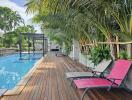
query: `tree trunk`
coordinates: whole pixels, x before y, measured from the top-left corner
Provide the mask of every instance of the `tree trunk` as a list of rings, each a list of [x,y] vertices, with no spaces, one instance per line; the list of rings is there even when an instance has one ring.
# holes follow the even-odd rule
[[[110,44],[110,53],[113,60],[115,60],[115,57],[114,48],[113,44]],[[108,42],[112,42],[112,34],[110,32]]]
[[[4,30],[5,38],[3,44],[3,46],[7,47],[6,46],[6,42],[5,44],[6,36],[6,30]]]
[[[116,44],[116,50],[117,48],[116,52],[117,50],[116,54],[117,52],[117,57],[119,57],[119,50],[120,52],[119,44]],[[117,35],[116,37],[116,43],[120,42],[119,41],[119,37]]]
[[[110,44],[110,53],[113,60],[115,60],[114,49],[112,44]]]

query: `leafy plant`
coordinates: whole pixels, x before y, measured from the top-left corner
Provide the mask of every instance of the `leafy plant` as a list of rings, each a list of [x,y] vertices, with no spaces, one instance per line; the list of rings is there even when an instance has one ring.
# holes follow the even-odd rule
[[[110,53],[110,49],[107,47],[96,46],[96,47],[91,49],[90,53],[91,57],[90,58],[95,65],[97,65],[100,61],[104,59],[108,59],[111,58]]]
[[[119,58],[122,59],[128,59],[128,55],[126,51],[121,51],[119,54]]]
[[[0,42],[0,47],[4,47],[3,46]]]

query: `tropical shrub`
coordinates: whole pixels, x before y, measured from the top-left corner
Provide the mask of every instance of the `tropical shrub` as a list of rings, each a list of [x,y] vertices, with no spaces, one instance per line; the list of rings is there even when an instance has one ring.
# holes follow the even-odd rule
[[[128,55],[126,51],[121,51],[119,54],[119,58],[122,59],[128,59]]]
[[[0,42],[0,47],[4,47],[3,46]]]
[[[108,46],[106,47],[97,46],[93,48],[92,48],[90,52],[91,58],[90,56],[90,60],[92,60],[92,61],[96,66],[101,60],[106,59],[110,59],[111,58],[110,54],[110,50]]]

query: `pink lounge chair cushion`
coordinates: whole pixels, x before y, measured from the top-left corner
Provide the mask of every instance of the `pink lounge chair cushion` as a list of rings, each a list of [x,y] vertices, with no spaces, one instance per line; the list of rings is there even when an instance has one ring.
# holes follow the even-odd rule
[[[90,78],[84,79],[74,80],[74,82],[78,89],[79,88],[92,88],[96,87],[94,88],[99,87],[110,87],[108,86],[116,87],[120,85],[125,77],[130,67],[131,67],[132,61],[126,60],[117,60],[115,64],[112,69],[111,73],[109,74],[107,78],[122,79],[120,80],[115,80],[115,84],[111,85],[113,84],[111,83],[113,82],[106,79],[98,78]]]
[[[101,87],[107,87],[111,86],[111,85],[114,87],[118,87],[116,86],[118,85],[114,84],[112,85],[112,84],[112,82],[107,80],[108,79],[96,78],[86,78],[88,79],[84,79],[74,80],[74,82],[78,89],[79,87],[79,89],[88,88]]]
[[[112,78],[119,79],[123,79],[121,80],[115,80],[115,83],[119,85],[121,84],[126,75],[129,70],[130,67],[132,63],[132,61],[128,60],[117,60],[114,65],[111,72],[110,73],[107,78]]]

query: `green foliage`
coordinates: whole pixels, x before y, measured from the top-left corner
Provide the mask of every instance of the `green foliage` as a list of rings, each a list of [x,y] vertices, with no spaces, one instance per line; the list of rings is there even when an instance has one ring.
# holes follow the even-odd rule
[[[21,26],[17,27],[14,31],[6,33],[7,34],[4,34],[2,38],[3,38],[3,44],[4,46],[9,48],[10,47],[17,47],[19,43],[19,34],[21,33],[30,32],[31,33],[35,33],[36,31],[33,26],[29,25],[25,25],[27,26]],[[22,39],[22,47],[25,49],[27,46],[27,42],[28,44],[27,39],[27,37],[23,36]]]
[[[41,27],[44,33],[45,31],[43,30],[48,29],[55,29],[53,30],[59,29],[61,33],[61,36],[60,34],[55,38],[50,38],[57,41],[59,41],[59,43],[65,42],[66,45],[68,41],[72,43],[72,38],[74,38],[82,42],[83,40],[83,43],[81,44],[90,43],[101,41],[101,42],[105,41],[114,42],[113,36],[114,38],[116,34],[118,37],[119,35],[119,40],[122,41],[131,41],[132,39],[132,4],[131,0],[28,0],[27,7],[27,12],[31,12],[36,14],[34,18],[33,17],[34,22],[40,23]],[[115,51],[111,44],[110,47],[111,51]],[[56,34],[56,32],[53,33]],[[50,34],[49,37],[51,36],[52,37]]]
[[[69,55],[71,51],[72,45],[70,41],[69,43],[65,43],[65,45],[64,49],[66,54]]]
[[[32,25],[24,25],[24,21],[19,14],[15,11],[14,11],[7,7],[0,7],[0,29],[4,31],[4,35],[1,37],[0,38],[0,47],[4,46],[5,47],[18,47],[19,39],[19,34],[22,33],[35,33],[36,31]],[[24,37],[23,35],[22,39],[23,39],[22,43],[22,47],[25,49],[27,49],[27,37]],[[20,26],[21,25],[23,26]]]
[[[0,42],[0,47],[4,47],[3,46]]]
[[[28,0],[27,3],[27,11],[28,13],[32,12],[33,13],[37,13],[35,17],[32,19],[36,22],[41,24],[42,28],[48,29],[46,28],[55,29],[59,29],[64,32],[62,33],[65,34],[70,33],[70,34],[78,39],[79,39],[85,36],[88,40],[93,41],[93,37],[95,41],[96,40],[100,40],[103,41],[103,39],[101,38],[97,38],[101,35],[99,34],[103,34],[101,37],[108,39],[112,36],[113,36],[113,33],[120,33],[120,30],[123,34],[124,32],[127,37],[129,33],[131,36],[131,23],[132,19],[131,14],[131,8],[132,2],[129,1],[131,0],[119,0],[115,1],[101,0],[82,0],[78,1],[74,0],[65,0],[67,1],[61,0],[55,0],[57,1],[51,0]]]
[[[6,7],[0,7],[0,29],[4,31],[5,33],[8,32],[12,31],[12,29],[18,26],[22,23],[24,22],[20,15],[15,11],[12,11],[10,8]]]
[[[95,65],[97,65],[101,60],[106,59],[110,59],[111,58],[110,53],[110,49],[107,47],[95,46],[97,47],[92,48],[90,52],[90,56],[92,56],[90,58]]]
[[[128,59],[128,55],[126,51],[121,51],[119,54],[119,58],[122,59]]]

